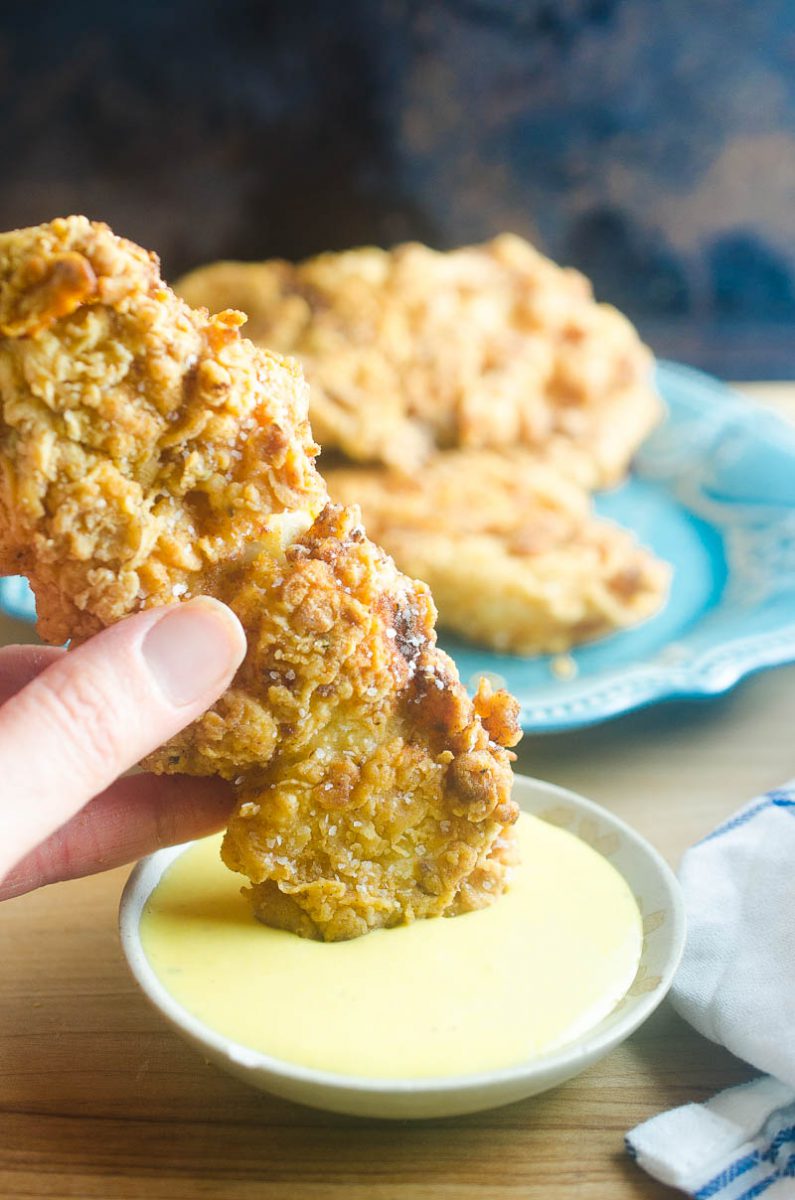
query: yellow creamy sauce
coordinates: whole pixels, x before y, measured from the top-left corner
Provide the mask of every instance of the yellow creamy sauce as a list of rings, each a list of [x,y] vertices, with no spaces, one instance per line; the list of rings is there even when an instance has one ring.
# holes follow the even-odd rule
[[[522,864],[514,870],[510,890],[490,908],[452,919],[427,920],[340,943],[323,944],[260,925],[239,893],[240,879],[221,864],[217,836],[195,844],[171,865],[150,898],[141,920],[142,943],[150,964],[168,991],[204,1024],[243,1045],[293,1063],[350,1075],[397,1078],[447,1076],[512,1066],[571,1041],[610,1012],[632,983],[641,954],[641,919],[628,885],[607,861],[572,835],[523,813],[517,826]]]

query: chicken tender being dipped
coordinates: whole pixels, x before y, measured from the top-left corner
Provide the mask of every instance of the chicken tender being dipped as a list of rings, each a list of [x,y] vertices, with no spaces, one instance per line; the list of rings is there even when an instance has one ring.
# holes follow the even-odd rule
[[[250,336],[258,343],[300,358],[311,386],[311,425],[324,450],[337,449],[354,461],[383,463],[405,471],[415,468],[437,449],[527,446],[550,455],[563,448],[560,464],[589,489],[618,481],[634,452],[663,411],[652,382],[652,358],[629,321],[610,305],[595,303],[589,282],[578,271],[560,268],[519,237],[504,234],[487,243],[441,253],[418,244],[406,244],[389,251],[373,247],[323,254],[294,265],[281,260],[252,263],[220,262],[193,271],[176,288],[191,304],[244,309],[250,316]]]
[[[484,685],[471,701],[434,637],[435,610],[427,587],[402,576],[389,557],[366,538],[357,510],[332,506],[312,460],[316,452],[307,420],[307,390],[298,367],[240,337],[240,313],[194,311],[162,283],[156,257],[82,217],[0,235],[0,571],[27,574],[36,593],[40,630],[47,641],[80,640],[136,610],[206,592],[231,605],[246,629],[249,651],[232,687],[209,712],[147,761],[153,771],[221,775],[234,781],[239,798],[222,851],[227,865],[248,875],[255,911],[266,923],[332,941],[422,917],[455,914],[489,904],[505,886],[516,806],[511,797],[510,747],[519,739],[516,703]]]

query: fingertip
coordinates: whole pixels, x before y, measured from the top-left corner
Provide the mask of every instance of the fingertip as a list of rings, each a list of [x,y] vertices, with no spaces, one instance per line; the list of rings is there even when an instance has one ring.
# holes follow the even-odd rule
[[[181,707],[215,699],[232,679],[246,652],[246,637],[238,618],[230,608],[212,597],[201,596],[166,610],[157,622],[146,632],[141,647],[143,658],[157,685],[170,704]]]

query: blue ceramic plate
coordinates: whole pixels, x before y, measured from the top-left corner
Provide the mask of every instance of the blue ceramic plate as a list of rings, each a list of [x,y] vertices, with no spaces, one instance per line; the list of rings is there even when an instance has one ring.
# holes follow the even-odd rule
[[[795,430],[773,414],[748,403],[708,375],[675,364],[660,363],[657,382],[668,408],[668,419],[647,441],[636,459],[635,476],[619,488],[596,498],[598,512],[635,532],[639,540],[674,567],[669,602],[659,614],[643,624],[570,652],[577,673],[566,682],[554,677],[549,657],[531,660],[485,652],[448,637],[444,646],[455,658],[463,679],[471,683],[484,671],[504,682],[522,704],[522,723],[527,732],[562,731],[593,724],[657,701],[681,697],[692,698],[723,693],[750,672],[795,659]]]
[[[18,619],[35,621],[35,607],[34,598],[24,578],[18,576],[0,579],[0,609],[6,614]]]
[[[728,388],[700,372],[664,362],[658,366],[658,385],[668,407],[668,420],[647,441],[637,459],[635,476],[621,487],[596,498],[599,512],[627,527],[675,569],[670,597],[663,611],[642,625],[571,652],[576,674],[566,681],[555,678],[549,658],[525,659],[485,651],[448,636],[441,642],[456,660],[463,679],[473,684],[485,673],[506,684],[522,705],[522,722],[527,732],[561,731],[596,723],[654,702],[672,698],[708,696],[724,692],[750,672],[795,659],[795,429],[759,407],[744,402]],[[33,603],[24,580],[0,580],[0,606],[13,615],[33,618]]]

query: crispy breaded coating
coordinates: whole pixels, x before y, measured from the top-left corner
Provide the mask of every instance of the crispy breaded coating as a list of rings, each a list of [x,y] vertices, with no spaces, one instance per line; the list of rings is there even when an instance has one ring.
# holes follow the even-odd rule
[[[407,471],[426,459],[433,449],[526,446],[542,449],[559,439],[579,452],[568,460],[587,487],[616,482],[624,473],[632,453],[660,417],[661,407],[651,380],[652,359],[630,323],[611,306],[595,303],[588,280],[572,269],[561,269],[515,235],[502,235],[483,245],[442,253],[414,243],[388,251],[371,248],[324,254],[295,265],[279,260],[257,263],[220,262],[194,271],[176,285],[190,303],[211,308],[240,307],[250,315],[249,335],[258,343],[300,358],[310,383],[312,429],[324,449],[337,449],[355,461],[384,463]]]
[[[417,473],[407,474],[385,468],[333,467],[324,471],[332,498],[342,503],[359,502],[369,532],[394,558],[400,569],[427,582],[439,608],[441,626],[499,651],[526,655],[567,650],[573,645],[637,623],[653,614],[665,600],[670,574],[668,567],[639,545],[630,533],[594,514],[589,494],[551,464],[526,451],[480,451],[441,451]]]
[[[249,875],[253,902],[261,919],[307,936],[338,940],[424,916],[451,915],[487,904],[504,888],[514,819],[509,747],[519,739],[516,702],[484,686],[472,702],[448,658],[435,646],[434,606],[426,587],[407,578],[363,533],[357,510],[329,506],[324,482],[314,468],[305,386],[297,365],[255,347],[240,336],[241,314],[194,312],[162,283],[156,258],[97,224],[77,216],[0,236],[0,571],[27,573],[36,592],[41,634],[50,641],[80,640],[132,612],[203,592],[231,604],[247,630],[248,653],[232,686],[212,710],[150,758],[153,770],[218,775],[234,780],[239,799],[222,852],[228,865]]]
[[[162,284],[157,258],[82,217],[0,235],[0,566],[30,576],[36,589],[40,632],[47,641],[81,640],[132,611],[212,589],[214,575],[246,557],[257,538],[278,544],[307,529],[327,501],[326,490],[313,465],[314,446],[307,418],[307,389],[296,364],[254,347],[239,337],[242,314],[194,312]]]
[[[250,694],[261,680],[263,707],[274,722],[279,751],[274,767],[250,772],[225,841],[224,860],[256,883],[251,896],[264,919],[313,936],[350,937],[378,925],[480,907],[502,889],[509,843],[506,834],[515,817],[507,753],[497,746],[517,741],[517,706],[508,696],[482,688],[473,705],[459,681],[453,662],[435,646],[435,611],[428,589],[401,575],[390,558],[366,538],[353,510],[330,507],[280,561],[261,557],[230,601],[248,629],[251,649],[238,683]]]

